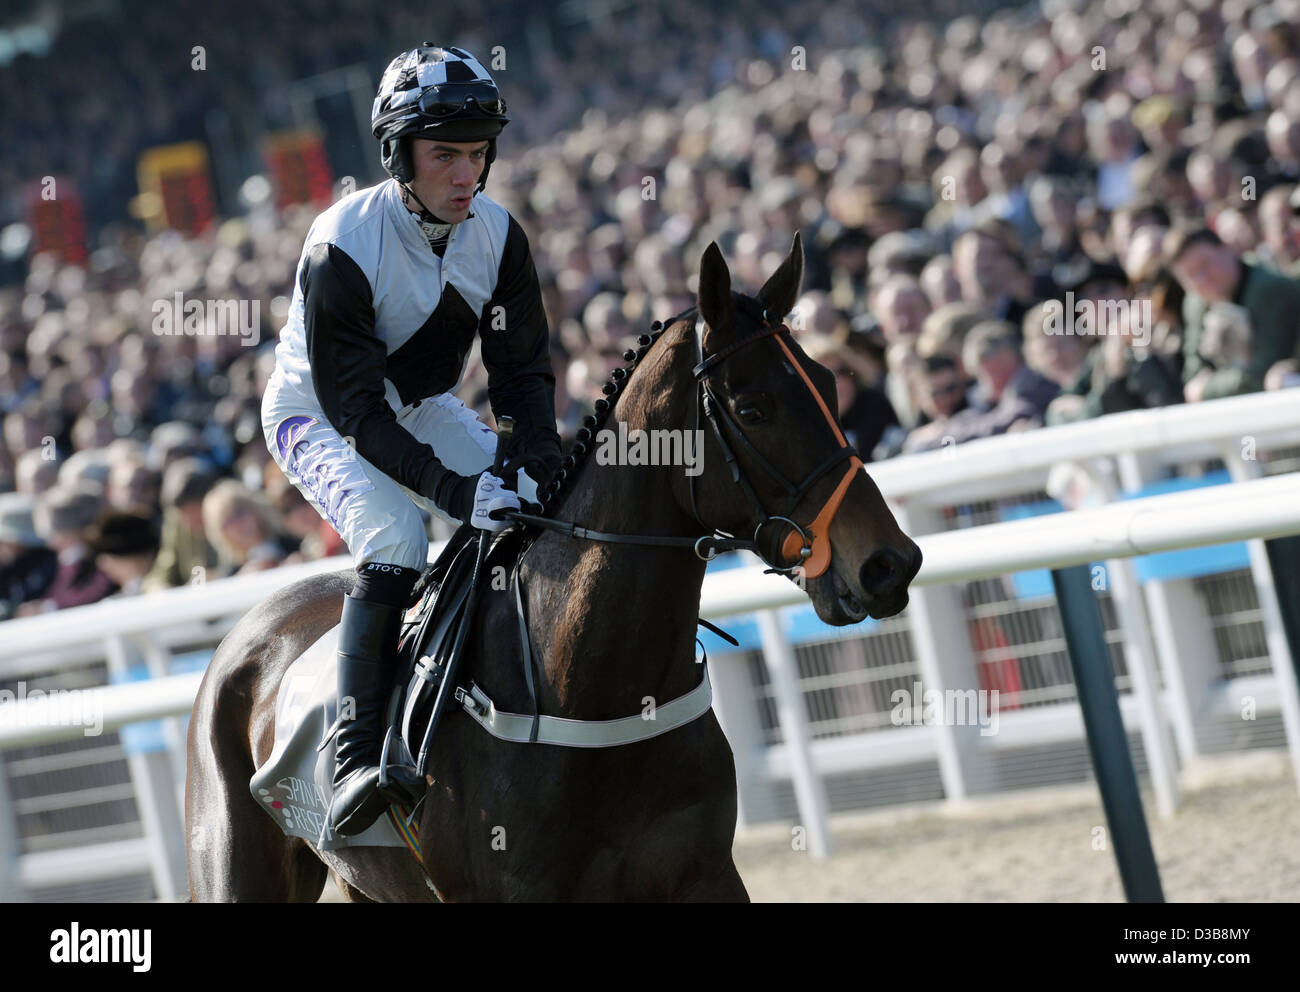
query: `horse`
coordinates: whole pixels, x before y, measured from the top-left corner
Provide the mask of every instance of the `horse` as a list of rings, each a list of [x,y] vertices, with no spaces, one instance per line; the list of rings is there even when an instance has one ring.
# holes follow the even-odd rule
[[[789,253],[754,298],[731,290],[731,275],[716,242],[702,256],[696,306],[640,342],[631,374],[618,368],[587,428],[614,418],[629,431],[695,430],[702,443],[696,468],[593,458],[590,428],[541,493],[554,527],[540,530],[518,568],[534,652],[537,712],[574,720],[607,721],[644,711],[646,700],[672,700],[701,685],[695,630],[707,560],[720,547],[749,546],[802,588],[824,623],[841,626],[900,613],[922,558],[838,428],[834,375],[806,355],[781,319],[793,309],[803,277],[803,249],[797,233]],[[323,853],[301,838],[288,837],[250,794],[249,779],[272,752],[277,689],[291,663],[337,622],[355,574],[348,570],[295,582],[246,614],[221,642],[201,682],[189,725],[186,797],[190,898],[194,901],[318,901],[330,871],[349,901],[750,901],[731,854],[738,811],[734,757],[713,711],[650,739],[602,749],[500,741],[456,708],[438,726],[418,813],[420,863],[404,848],[350,847]],[[486,593],[473,621],[464,669],[504,710],[533,712],[523,678],[515,596]],[[572,530],[577,524],[603,535],[645,535],[645,540],[589,540]],[[718,536],[754,534],[726,545]],[[713,547],[697,535],[712,530]]]

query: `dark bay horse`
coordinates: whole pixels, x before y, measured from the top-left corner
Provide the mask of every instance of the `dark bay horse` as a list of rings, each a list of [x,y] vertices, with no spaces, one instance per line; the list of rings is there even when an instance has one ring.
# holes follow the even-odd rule
[[[291,585],[241,619],[218,648],[199,689],[189,729],[186,804],[190,888],[192,900],[316,901],[331,870],[351,900],[685,900],[744,901],[749,898],[732,859],[737,787],[732,753],[712,711],[659,737],[609,748],[579,748],[499,741],[457,709],[447,714],[435,739],[418,828],[424,871],[405,848],[349,848],[327,853],[285,833],[250,796],[249,778],[272,752],[276,694],[285,671],[302,652],[339,621],[342,597],[355,579],[351,570]],[[618,376],[610,417],[632,429],[703,430],[700,471],[669,465],[568,463],[568,479],[552,492],[552,516],[602,532],[694,538],[711,531],[750,536],[773,557],[794,551],[822,564],[797,576],[822,620],[841,626],[903,610],[921,553],[901,529],[837,428],[834,377],[805,354],[779,320],[792,309],[802,283],[803,249],[797,235],[790,253],[754,299],[731,291],[729,271],[716,244],[703,255],[697,308],[662,330],[636,361],[635,374]],[[600,543],[544,530],[528,551],[520,569],[537,670],[539,712],[579,720],[608,720],[643,712],[646,697],[665,702],[696,688],[702,678],[694,647],[705,561],[690,547]],[[531,712],[524,684],[513,594],[485,593],[464,667],[504,711]],[[771,534],[755,533],[773,508]]]

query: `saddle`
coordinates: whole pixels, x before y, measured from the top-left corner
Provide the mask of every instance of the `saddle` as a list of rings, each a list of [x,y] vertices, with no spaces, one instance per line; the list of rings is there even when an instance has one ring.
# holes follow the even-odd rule
[[[423,794],[423,780],[411,775],[427,733],[429,719],[463,625],[472,624],[478,600],[471,602],[471,587],[481,531],[465,523],[455,532],[438,557],[421,576],[412,592],[411,607],[399,633],[397,683],[388,711],[389,723],[381,759],[380,789],[393,802],[411,809]],[[478,577],[480,594],[504,568],[506,575],[514,573],[524,550],[534,538],[515,527],[498,534],[490,546]],[[457,668],[455,683],[448,689],[459,703],[469,681],[468,664]],[[468,653],[474,647],[468,635],[463,639],[461,651]]]

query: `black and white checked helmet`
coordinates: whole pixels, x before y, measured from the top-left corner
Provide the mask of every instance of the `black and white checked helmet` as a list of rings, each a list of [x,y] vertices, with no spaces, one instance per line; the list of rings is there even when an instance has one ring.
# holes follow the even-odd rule
[[[372,110],[372,131],[381,144],[381,161],[386,171],[401,183],[409,183],[415,176],[409,141],[411,137],[438,138],[455,142],[489,140],[485,166],[476,189],[482,190],[496,152],[496,138],[509,120],[504,102],[490,74],[471,53],[456,47],[443,48],[429,42],[403,53],[392,60],[383,74]]]

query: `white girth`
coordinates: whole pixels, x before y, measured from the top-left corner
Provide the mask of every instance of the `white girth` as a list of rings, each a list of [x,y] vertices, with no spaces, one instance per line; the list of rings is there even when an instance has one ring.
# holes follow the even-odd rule
[[[574,747],[602,748],[634,743],[652,738],[687,724],[707,712],[711,706],[711,686],[706,666],[701,681],[695,689],[652,710],[650,715],[641,714],[604,721],[584,721],[542,715],[538,717],[538,731],[535,743]],[[488,696],[472,681],[469,690],[457,689],[456,699],[470,716],[497,738],[519,743],[529,743],[534,718],[530,715],[498,711]]]

